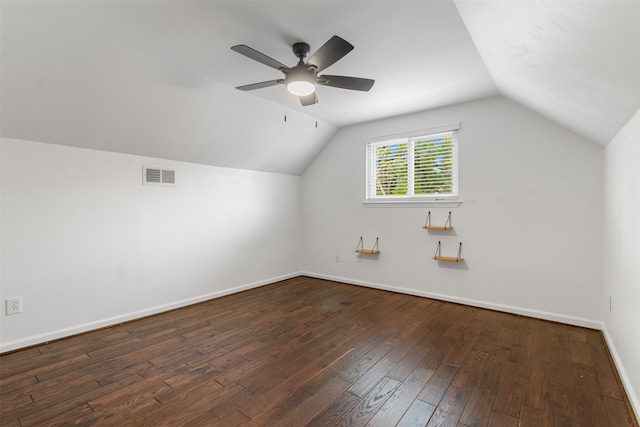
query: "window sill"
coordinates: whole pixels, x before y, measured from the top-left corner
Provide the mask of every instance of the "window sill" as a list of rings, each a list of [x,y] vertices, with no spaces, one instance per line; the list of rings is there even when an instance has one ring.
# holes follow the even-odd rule
[[[462,200],[365,200],[362,202],[365,207],[430,207],[453,208],[457,208],[462,204]]]

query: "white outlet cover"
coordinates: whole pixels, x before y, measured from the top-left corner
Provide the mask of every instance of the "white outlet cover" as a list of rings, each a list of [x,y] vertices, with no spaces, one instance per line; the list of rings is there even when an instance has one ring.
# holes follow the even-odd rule
[[[7,298],[6,301],[6,315],[9,315],[21,313],[22,311],[21,297],[15,297],[11,298]]]

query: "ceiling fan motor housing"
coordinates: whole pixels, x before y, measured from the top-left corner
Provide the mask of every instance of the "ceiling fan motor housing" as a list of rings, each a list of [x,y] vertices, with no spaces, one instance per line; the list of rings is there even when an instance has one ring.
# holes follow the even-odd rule
[[[303,42],[300,42],[293,44],[292,48],[294,55],[302,60],[302,58],[305,58],[308,54],[310,52],[310,48],[309,44]]]

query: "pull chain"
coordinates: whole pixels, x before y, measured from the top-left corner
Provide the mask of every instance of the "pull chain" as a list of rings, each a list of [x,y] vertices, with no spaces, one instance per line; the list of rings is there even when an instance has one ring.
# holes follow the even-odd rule
[[[315,122],[315,127],[317,130],[318,126],[318,122],[317,118],[318,112],[318,104],[319,102],[317,97],[317,93],[315,94],[316,100],[316,102],[314,106],[315,111],[314,111],[316,119]]]
[[[287,120],[287,91],[286,86],[282,86],[284,87],[284,121],[286,124]]]
[[[286,87],[284,89],[284,114],[283,119],[286,124],[287,121],[287,111],[288,95]],[[314,107],[314,116],[316,116],[315,123],[315,127],[317,130],[318,126],[318,121],[317,117],[318,111],[318,105],[319,103],[316,95],[316,101]]]

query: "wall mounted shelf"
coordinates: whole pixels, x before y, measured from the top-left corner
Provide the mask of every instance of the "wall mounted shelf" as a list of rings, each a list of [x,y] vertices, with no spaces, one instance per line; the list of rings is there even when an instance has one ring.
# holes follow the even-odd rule
[[[438,261],[457,262],[461,262],[465,259],[462,256],[462,242],[459,243],[459,248],[457,256],[455,257],[442,256],[441,253],[441,243],[439,240],[437,247],[436,253],[433,259]]]
[[[441,230],[452,230],[453,228],[451,220],[451,216],[452,214],[453,213],[449,212],[448,218],[444,225],[431,225],[431,213],[429,210],[425,224],[422,228],[426,229]]]
[[[363,241],[363,237],[360,237],[360,240],[355,252],[359,253],[368,254],[379,254],[380,252],[378,245],[378,241],[379,239],[377,237],[375,243],[372,249],[364,249]]]

